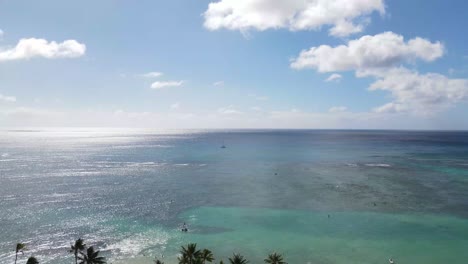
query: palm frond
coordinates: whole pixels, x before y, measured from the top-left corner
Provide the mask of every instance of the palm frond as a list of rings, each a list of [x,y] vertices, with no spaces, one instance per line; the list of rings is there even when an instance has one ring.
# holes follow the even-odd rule
[[[232,264],[247,264],[249,261],[243,256],[239,254],[233,254],[233,257],[228,258],[229,262]]]
[[[16,253],[20,252],[24,252],[22,251],[26,250],[26,245],[23,243],[17,243],[16,246]]]

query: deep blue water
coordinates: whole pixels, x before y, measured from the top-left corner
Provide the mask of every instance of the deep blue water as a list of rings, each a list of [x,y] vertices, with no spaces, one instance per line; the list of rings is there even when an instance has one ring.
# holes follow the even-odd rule
[[[413,263],[440,263],[436,256],[450,256],[451,263],[466,263],[468,243],[468,132],[375,131],[341,130],[185,131],[165,131],[59,129],[55,130],[0,130],[0,263],[12,263],[15,243],[22,240],[28,244],[28,254],[38,255],[44,263],[70,263],[71,257],[66,250],[74,239],[81,237],[101,248],[109,259],[138,262],[148,256],[173,255],[181,244],[193,240],[210,245],[222,255],[233,250],[243,251],[254,260],[264,253],[272,235],[289,237],[289,241],[277,246],[290,253],[293,263],[342,263],[361,263],[366,255],[377,263],[382,256],[404,256]],[[294,240],[319,246],[323,253],[301,250]],[[190,223],[192,232],[183,237],[177,230],[183,221]],[[319,217],[329,214],[345,219],[333,225]],[[220,226],[219,219],[229,214],[229,226]],[[419,239],[422,244],[418,247],[408,241]],[[278,216],[271,222],[266,221],[270,215]],[[331,250],[339,245],[342,250],[337,253]],[[358,224],[359,219],[370,222],[366,225]],[[222,246],[223,241],[238,241]],[[311,224],[320,229],[310,230]]]

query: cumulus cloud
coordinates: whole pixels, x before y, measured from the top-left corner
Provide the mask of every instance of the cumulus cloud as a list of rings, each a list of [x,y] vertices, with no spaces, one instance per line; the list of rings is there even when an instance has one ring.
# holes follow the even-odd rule
[[[382,113],[386,112],[389,113],[410,112],[420,114],[428,114],[442,110],[456,103],[468,99],[468,80],[464,79],[450,79],[443,75],[435,73],[420,74],[416,72],[403,68],[397,68],[388,71],[377,76],[378,80],[373,83],[369,88],[371,91],[382,90],[390,92],[394,101],[374,109],[375,112]]]
[[[364,36],[358,39],[349,41],[346,45],[333,47],[325,45],[302,51],[298,57],[292,61],[291,66],[296,69],[312,68],[320,72],[355,71],[357,78],[368,77],[377,79],[368,89],[372,91],[380,90],[389,92],[392,98],[390,102],[374,109],[374,113],[408,113],[425,115],[435,113],[445,109],[468,98],[468,79],[452,79],[440,74],[434,73],[421,74],[416,71],[410,70],[401,65],[410,64],[418,60],[430,62],[442,57],[444,53],[444,46],[439,42],[432,42],[426,39],[417,37],[406,41],[403,37],[392,32],[386,32],[372,36]]]
[[[335,107],[331,107],[329,110],[330,113],[338,113],[345,112],[347,111],[347,107],[343,106],[333,106]]]
[[[239,30],[244,32],[252,29],[261,30],[286,28],[292,31],[307,30],[318,30],[324,26],[331,26],[330,35],[339,36],[346,36],[354,33],[361,32],[364,28],[366,19],[357,19],[367,17],[374,12],[385,13],[385,7],[384,0],[275,0],[221,0],[219,1],[210,3],[204,14],[204,26],[210,30],[217,30],[223,28],[231,30]]]
[[[303,69],[308,68],[315,69],[320,72],[352,71],[351,70],[363,71],[371,69],[387,68],[406,63],[410,63],[419,60],[428,61],[433,61],[443,56],[444,52],[444,46],[439,42],[434,42],[418,37],[405,41],[403,36],[390,32],[385,32],[374,36],[368,35],[364,36],[358,39],[349,41],[346,45],[340,45],[335,47],[324,45],[313,47],[308,50],[303,50],[291,63],[291,67],[295,69]]]
[[[149,78],[156,78],[161,76],[164,74],[161,72],[147,72],[149,73],[141,74],[142,77]]]
[[[159,89],[171,87],[178,87],[183,85],[184,83],[184,81],[157,81],[152,83],[151,86],[152,89]]]
[[[358,33],[363,31],[365,26],[370,23],[370,19],[366,19],[364,23],[358,24],[356,25],[349,21],[343,20],[336,23],[335,26],[330,29],[330,35],[337,37],[345,37],[351,34],[353,34]]]
[[[342,79],[342,75],[334,73],[335,74],[331,74],[325,81],[326,82],[338,82]]]
[[[0,102],[6,102],[11,103],[16,102],[16,97],[12,96],[8,96],[1,94],[0,95]]]
[[[84,55],[86,50],[86,46],[80,43],[75,40],[67,40],[63,42],[59,43],[54,41],[48,41],[44,39],[30,38],[26,39],[22,39],[18,42],[16,46],[12,48],[0,49],[0,62],[4,61],[23,60],[39,57],[50,59],[61,58],[76,58]]]

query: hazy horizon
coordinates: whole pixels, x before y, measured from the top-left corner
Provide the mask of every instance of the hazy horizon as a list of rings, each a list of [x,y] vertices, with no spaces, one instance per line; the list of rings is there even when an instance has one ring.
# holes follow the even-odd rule
[[[248,131],[275,131],[273,130],[282,131],[315,131],[313,130],[322,131],[384,131],[431,132],[468,132],[468,129],[402,129],[380,128],[267,128],[269,127],[261,128],[248,127],[244,128],[203,128],[204,127],[196,128],[162,128],[140,127],[97,127],[99,126],[91,127],[77,127],[69,126],[67,127],[0,127],[0,131],[6,132],[10,131],[19,132],[21,131],[26,132],[34,132],[51,131],[51,132],[63,130],[63,131],[80,132],[90,132],[94,131],[111,132],[138,131],[157,132],[186,131],[199,131],[204,132],[209,131],[228,132],[233,131],[237,132]]]

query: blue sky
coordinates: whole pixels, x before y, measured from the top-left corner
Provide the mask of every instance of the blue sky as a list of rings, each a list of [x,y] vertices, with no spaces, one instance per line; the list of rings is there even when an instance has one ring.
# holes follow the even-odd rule
[[[466,1],[338,0],[291,0],[123,1],[42,1],[2,0],[0,6],[0,126],[87,126],[177,128],[376,128],[419,129],[468,129],[468,62]]]

